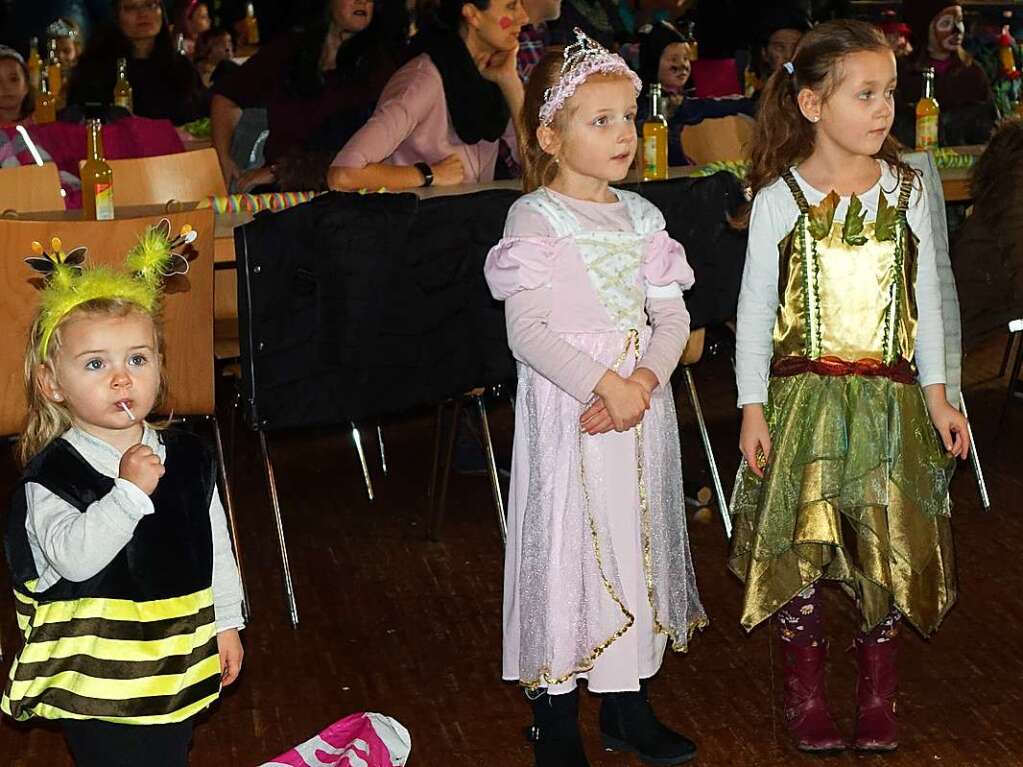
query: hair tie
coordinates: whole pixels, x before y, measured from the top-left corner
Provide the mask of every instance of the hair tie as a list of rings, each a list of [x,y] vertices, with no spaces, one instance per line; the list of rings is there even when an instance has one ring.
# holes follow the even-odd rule
[[[783,67],[790,76],[794,74],[794,64],[790,61],[784,63]]]

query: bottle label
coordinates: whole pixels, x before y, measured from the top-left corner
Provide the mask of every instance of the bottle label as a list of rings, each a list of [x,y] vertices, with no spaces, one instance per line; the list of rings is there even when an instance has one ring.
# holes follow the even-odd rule
[[[921,150],[935,149],[938,145],[938,115],[925,115],[917,118],[916,131],[916,149]]]
[[[95,187],[96,213],[96,220],[114,220],[114,215],[113,187],[112,183],[97,183]]]
[[[644,176],[647,178],[655,178],[658,174],[658,160],[657,155],[658,143],[656,135],[644,136],[643,143]]]

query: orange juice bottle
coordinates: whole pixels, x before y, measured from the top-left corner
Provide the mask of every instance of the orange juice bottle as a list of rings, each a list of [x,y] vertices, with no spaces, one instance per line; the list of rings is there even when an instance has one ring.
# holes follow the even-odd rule
[[[668,166],[668,128],[661,104],[662,93],[660,83],[650,85],[650,115],[643,124],[642,133],[642,181],[667,179]]]
[[[117,76],[113,92],[113,101],[114,105],[125,109],[129,112],[133,112],[133,93],[131,85],[127,77],[127,66],[125,57],[117,59]]]
[[[29,82],[34,92],[38,93],[41,85],[40,75],[42,67],[42,61],[38,49],[38,37],[32,37],[30,41],[30,52],[26,64],[29,75]]]
[[[114,216],[112,169],[105,161],[102,142],[101,125],[99,119],[89,119],[87,123],[88,139],[87,158],[81,167],[82,201],[85,218],[92,220],[112,220]]]
[[[253,46],[258,45],[260,41],[258,23],[252,3],[248,3],[246,7],[246,15],[244,21],[244,34],[246,44]]]
[[[62,68],[57,53],[57,39],[51,38],[48,43],[49,49],[48,57],[46,68],[51,92],[59,104],[62,96],[64,86]]]
[[[40,72],[40,87],[36,94],[35,110],[33,115],[34,121],[38,124],[53,123],[56,119],[56,98],[50,91],[48,75],[45,70]]]
[[[938,134],[940,111],[939,105],[934,95],[934,80],[935,72],[933,68],[924,69],[923,94],[916,106],[916,150],[930,150],[938,147]]]

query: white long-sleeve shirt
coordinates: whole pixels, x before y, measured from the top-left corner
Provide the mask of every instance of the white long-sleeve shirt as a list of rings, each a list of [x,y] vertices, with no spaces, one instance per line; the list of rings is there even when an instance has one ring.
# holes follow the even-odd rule
[[[738,390],[738,405],[767,402],[768,382],[773,351],[773,332],[778,308],[779,244],[791,232],[800,213],[798,205],[785,181],[780,178],[757,194],[752,207],[746,260],[738,304],[736,348],[736,374]],[[915,350],[915,360],[921,386],[946,382],[945,355],[940,285],[937,271],[932,226],[927,199],[918,182],[914,183],[907,210],[907,219],[913,233],[918,239],[918,261],[916,285],[918,320]],[[868,222],[876,217],[880,193],[884,193],[889,206],[897,206],[900,188],[897,172],[883,162],[879,183],[859,197]],[[817,204],[827,195],[808,184],[796,170],[791,170],[810,206]],[[850,197],[842,197],[835,215],[835,221],[844,221]]]
[[[96,471],[114,479],[114,486],[109,493],[93,503],[83,513],[38,483],[27,483],[25,487],[27,509],[26,530],[38,577],[36,591],[42,591],[62,579],[78,582],[92,578],[106,567],[131,539],[138,522],[155,511],[151,498],[133,483],[118,477],[121,451],[101,439],[76,428],[72,428],[61,437],[77,450]],[[213,592],[217,632],[244,627],[242,609],[243,595],[240,577],[231,546],[226,517],[216,487],[209,508],[213,540]],[[159,439],[157,431],[146,425],[141,442],[152,450],[163,462],[166,458],[166,449]]]

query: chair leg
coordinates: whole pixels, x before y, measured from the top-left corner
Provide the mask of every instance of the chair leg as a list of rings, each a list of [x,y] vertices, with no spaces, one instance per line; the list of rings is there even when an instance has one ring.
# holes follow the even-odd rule
[[[246,584],[241,546],[234,509],[233,501],[224,454],[223,442],[218,418],[215,413],[208,417],[212,420],[218,465],[219,481],[223,493],[224,503],[230,534],[243,591],[243,615],[247,625],[251,620],[252,612]]]
[[[374,493],[372,483],[369,472],[368,465],[359,430],[355,423],[351,422],[351,432],[352,440],[360,462],[362,470],[368,498],[370,501],[374,501]]]
[[[1007,338],[1002,360],[996,377],[1001,378],[1005,374],[1010,356],[1014,343],[1017,339],[1018,333],[1014,333],[1010,332]]]
[[[430,540],[438,541],[440,530],[446,510],[447,495],[453,458],[454,448],[456,440],[456,432],[462,409],[462,401],[459,399],[454,401],[451,424],[447,437],[446,455],[441,470],[442,474],[440,492],[439,497],[435,497],[433,503],[432,518],[428,527]],[[442,412],[439,408],[438,418],[442,418]],[[438,443],[440,438],[438,433]]]
[[[728,504],[722,485],[718,468],[711,443],[698,394],[690,367],[684,366],[684,373],[691,402],[693,406],[705,452],[707,457],[718,502],[718,507],[727,537],[731,538],[732,529]]]
[[[292,625],[296,628],[299,621],[284,530],[281,510],[270,452],[266,433],[261,431],[259,435],[262,455],[274,513],[286,593]]]
[[[431,473],[427,491],[427,497],[430,502],[430,509],[432,514],[433,502],[436,494],[438,473],[441,461],[440,457],[441,447],[441,437],[443,425],[443,416],[446,403],[442,402],[437,407],[435,426],[433,458]]]
[[[1023,366],[1023,340],[1021,340],[1017,347],[1016,352],[1007,386],[1006,396],[1000,417],[999,423],[1004,423],[1006,418],[1009,406],[1013,399],[1018,396],[1019,380],[1020,371]]]
[[[474,396],[481,421],[483,439],[494,502],[498,518],[498,523],[503,545],[507,543],[507,523],[502,493],[500,485],[485,402],[482,395],[476,394]]]
[[[381,427],[378,421],[376,428],[377,435],[382,469],[382,473],[387,477],[388,470],[384,440]]]
[[[967,420],[967,426],[970,443],[970,459],[978,486],[978,490],[982,506],[986,510],[990,510],[991,505],[982,468],[976,443],[969,418],[965,398],[961,391],[960,394],[960,411]]]

